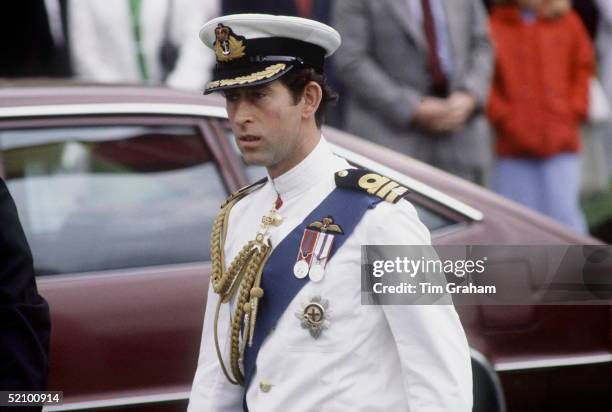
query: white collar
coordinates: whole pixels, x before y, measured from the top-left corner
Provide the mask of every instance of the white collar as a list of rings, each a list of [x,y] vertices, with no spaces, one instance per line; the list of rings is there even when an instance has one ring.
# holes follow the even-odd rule
[[[269,178],[274,188],[284,201],[299,195],[318,183],[321,180],[329,176],[330,170],[336,160],[333,153],[326,140],[321,135],[321,139],[314,149],[297,165],[277,178],[273,179]]]

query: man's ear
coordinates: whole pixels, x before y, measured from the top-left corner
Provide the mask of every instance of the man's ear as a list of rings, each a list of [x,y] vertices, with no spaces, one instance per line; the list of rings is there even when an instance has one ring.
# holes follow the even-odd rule
[[[314,117],[322,99],[323,92],[319,84],[311,80],[304,88],[302,98],[304,105],[302,114],[303,118]]]

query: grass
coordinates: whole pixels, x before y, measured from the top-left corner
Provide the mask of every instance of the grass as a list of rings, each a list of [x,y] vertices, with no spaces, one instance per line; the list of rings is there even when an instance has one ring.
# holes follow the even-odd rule
[[[607,221],[612,220],[612,180],[610,183],[609,189],[605,192],[582,199],[582,206],[589,228],[594,228],[602,224]]]

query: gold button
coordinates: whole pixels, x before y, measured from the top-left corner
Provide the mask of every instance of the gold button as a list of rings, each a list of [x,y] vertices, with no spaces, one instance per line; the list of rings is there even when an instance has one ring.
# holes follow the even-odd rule
[[[339,177],[344,177],[348,176],[348,171],[346,170],[341,170],[343,171],[339,171],[338,174]]]
[[[266,380],[262,380],[259,385],[262,392],[267,393],[271,390],[272,386],[272,384]]]

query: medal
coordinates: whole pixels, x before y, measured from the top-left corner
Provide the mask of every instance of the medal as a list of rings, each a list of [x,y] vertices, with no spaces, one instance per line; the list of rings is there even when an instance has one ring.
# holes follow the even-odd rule
[[[296,278],[301,279],[305,278],[308,275],[309,271],[309,266],[307,261],[305,260],[300,260],[294,265],[293,270],[293,272],[296,277]]]
[[[312,230],[306,229],[302,237],[296,263],[293,268],[293,272],[297,279],[304,279],[309,274],[310,265],[312,260],[313,250],[317,241],[319,234],[318,232]]]
[[[325,271],[323,266],[319,264],[313,264],[310,269],[308,274],[311,281],[316,282],[314,283],[319,282],[323,279]]]
[[[293,272],[297,279],[304,279],[307,275],[312,282],[319,282],[323,280],[325,272],[325,267],[330,256],[334,239],[336,234],[343,234],[343,230],[339,225],[335,224],[333,218],[329,216],[320,221],[316,221],[308,225],[303,234],[300,244],[300,248],[293,268]]]
[[[309,272],[310,281],[319,282],[323,279],[325,272],[325,268],[331,249],[334,239],[334,235],[327,233],[320,233],[317,239],[314,249],[314,255]]]

